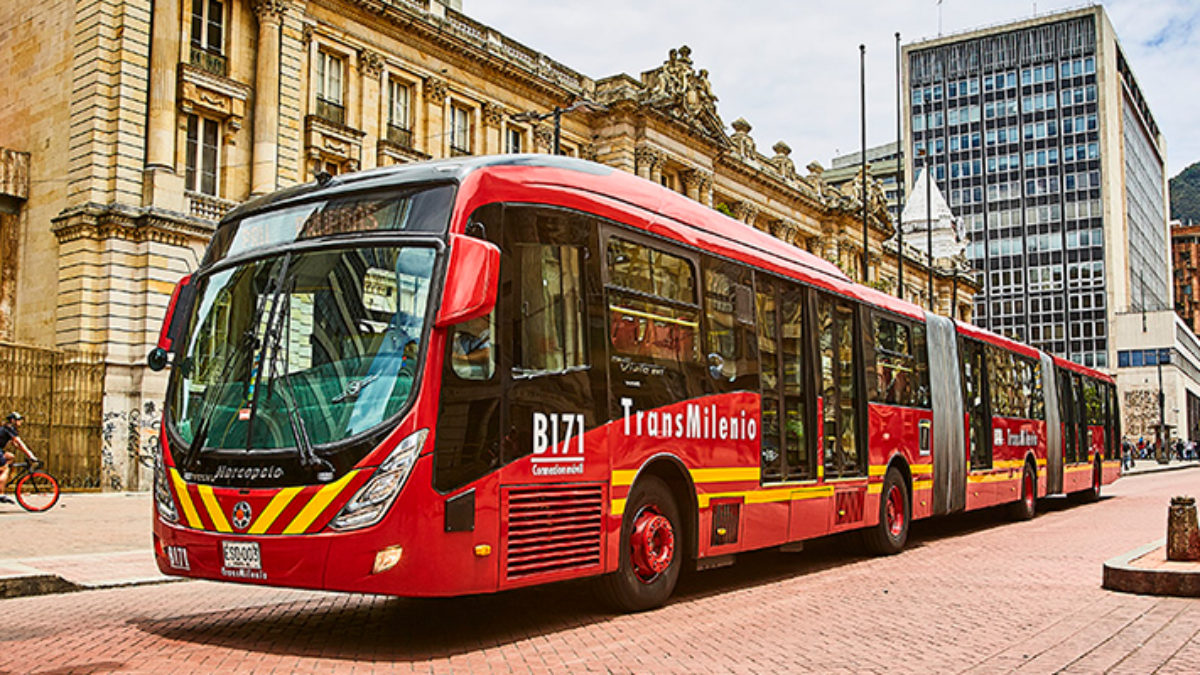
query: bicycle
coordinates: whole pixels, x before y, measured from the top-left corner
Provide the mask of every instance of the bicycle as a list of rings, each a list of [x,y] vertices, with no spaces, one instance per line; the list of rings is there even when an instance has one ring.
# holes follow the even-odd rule
[[[8,482],[8,486],[14,486],[13,490],[17,501],[21,507],[30,512],[43,512],[53,507],[59,499],[60,489],[58,481],[52,474],[43,470],[44,464],[40,459],[29,462],[14,462],[12,466],[13,472]]]

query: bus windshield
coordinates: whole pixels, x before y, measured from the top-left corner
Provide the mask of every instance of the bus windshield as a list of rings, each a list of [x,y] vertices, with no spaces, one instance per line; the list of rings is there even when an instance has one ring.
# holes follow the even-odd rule
[[[437,250],[433,247],[408,244],[284,252],[211,273],[199,279],[186,347],[179,352],[174,370],[168,418],[177,436],[196,453],[212,450],[269,451],[323,447],[373,429],[405,407],[413,394],[413,383],[423,348],[427,302]]]

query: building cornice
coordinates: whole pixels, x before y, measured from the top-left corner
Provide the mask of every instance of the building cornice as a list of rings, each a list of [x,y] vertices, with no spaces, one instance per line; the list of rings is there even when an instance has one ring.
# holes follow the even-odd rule
[[[170,211],[153,208],[132,207],[121,205],[102,205],[93,203],[66,209],[52,219],[52,231],[60,244],[82,239],[101,241],[116,239],[138,243],[149,242],[162,243],[175,246],[189,246],[194,240],[208,241],[216,230],[215,224]]]

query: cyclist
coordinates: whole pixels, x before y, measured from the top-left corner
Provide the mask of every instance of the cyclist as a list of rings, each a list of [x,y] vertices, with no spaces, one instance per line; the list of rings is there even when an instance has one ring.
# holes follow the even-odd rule
[[[0,490],[0,503],[14,503],[11,498],[4,494],[14,458],[14,454],[6,449],[10,442],[16,445],[32,462],[38,460],[19,437],[19,429],[25,418],[19,413],[15,411],[9,413],[4,424],[0,426],[0,450],[4,450],[0,456]]]

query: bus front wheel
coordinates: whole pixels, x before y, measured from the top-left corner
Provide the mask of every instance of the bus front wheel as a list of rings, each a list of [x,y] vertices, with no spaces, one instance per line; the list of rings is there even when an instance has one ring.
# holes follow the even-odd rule
[[[672,593],[678,580],[685,550],[679,510],[669,489],[663,481],[653,476],[645,476],[634,486],[626,503],[621,531],[619,567],[617,571],[599,578],[600,593],[608,603],[621,611],[632,612],[644,611],[663,605]]]

